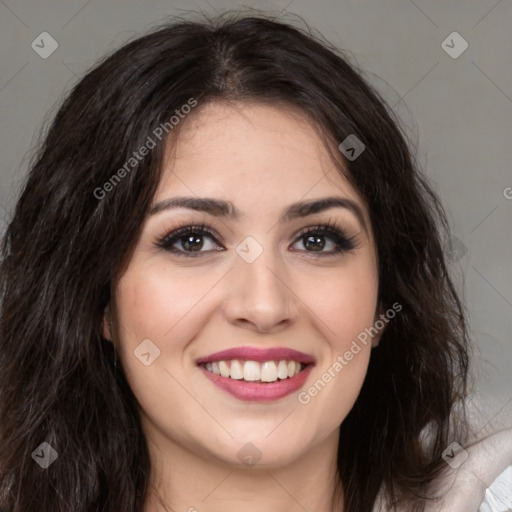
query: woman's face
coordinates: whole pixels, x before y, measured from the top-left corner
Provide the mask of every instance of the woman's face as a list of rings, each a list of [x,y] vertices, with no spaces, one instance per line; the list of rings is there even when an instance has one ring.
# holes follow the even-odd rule
[[[368,212],[360,196],[338,172],[316,132],[300,113],[265,105],[212,103],[183,122],[174,153],[170,154],[149,216],[128,266],[117,285],[114,317],[121,364],[138,403],[145,434],[160,451],[184,450],[212,461],[241,466],[257,463],[268,467],[285,465],[338,436],[338,428],[356,401],[366,373],[372,342],[362,343],[361,333],[374,324],[377,313],[377,261]],[[309,205],[326,198],[338,198],[341,205],[324,208]],[[178,198],[189,198],[198,208],[171,205]],[[188,225],[197,227],[175,237],[174,230]],[[338,226],[331,232],[316,228],[320,223]],[[206,211],[197,200],[214,200]]]

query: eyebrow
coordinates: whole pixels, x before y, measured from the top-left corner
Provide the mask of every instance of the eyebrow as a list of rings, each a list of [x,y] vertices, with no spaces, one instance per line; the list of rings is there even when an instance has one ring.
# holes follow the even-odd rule
[[[214,216],[230,218],[237,220],[244,215],[236,208],[232,202],[218,199],[203,197],[192,197],[184,196],[166,199],[154,205],[150,212],[150,216],[155,215],[163,211],[178,208],[186,208],[207,213]],[[359,205],[355,202],[349,199],[336,196],[332,196],[313,200],[293,203],[284,209],[279,219],[279,223],[283,223],[296,219],[319,213],[332,208],[344,208],[352,212],[357,218],[365,231],[367,232],[367,228],[363,213]]]

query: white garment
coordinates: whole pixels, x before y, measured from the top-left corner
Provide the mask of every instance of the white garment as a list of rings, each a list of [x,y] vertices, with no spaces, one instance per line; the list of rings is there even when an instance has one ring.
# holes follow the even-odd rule
[[[465,452],[458,454],[463,462],[446,476],[446,490],[441,501],[427,506],[426,511],[431,512],[507,512],[512,509],[512,428],[506,428],[484,438],[466,448]]]
[[[505,512],[512,511],[512,465],[510,465],[496,478],[490,487],[486,489],[485,497],[478,511],[479,512]]]
[[[454,469],[448,471],[441,482],[441,499],[429,502],[425,507],[425,512],[512,512],[512,428],[505,428],[481,439],[457,454],[451,461]],[[381,493],[372,512],[389,512],[388,508],[384,506],[384,501]]]

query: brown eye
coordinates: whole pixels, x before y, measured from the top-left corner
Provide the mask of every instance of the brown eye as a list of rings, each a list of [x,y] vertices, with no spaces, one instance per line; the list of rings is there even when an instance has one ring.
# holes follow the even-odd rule
[[[203,235],[191,234],[193,235],[186,235],[179,238],[178,240],[181,244],[182,248],[187,251],[200,251],[204,244],[203,239]]]
[[[301,242],[306,249],[306,252],[315,253],[319,256],[328,256],[350,251],[356,247],[355,237],[348,238],[341,229],[329,224],[330,225],[319,225],[312,228],[308,228],[299,235],[299,239],[295,244]],[[324,251],[325,247],[329,250]]]
[[[316,235],[307,235],[307,236],[304,240],[304,246],[309,249],[311,249],[314,251],[321,251],[325,246],[326,245],[325,240],[326,237],[320,234],[320,235],[314,234]]]
[[[179,228],[173,231],[161,239],[157,244],[157,246],[178,255],[188,257],[196,257],[203,253],[213,251],[222,250],[217,242],[217,237],[213,232],[204,226],[195,226],[192,225]],[[205,239],[209,239],[213,242],[205,242]]]

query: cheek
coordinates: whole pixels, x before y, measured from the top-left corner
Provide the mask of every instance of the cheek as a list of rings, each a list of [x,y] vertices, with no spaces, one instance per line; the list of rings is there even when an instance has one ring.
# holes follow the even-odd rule
[[[375,272],[362,265],[321,281],[322,285],[304,288],[303,294],[308,290],[308,296],[311,300],[311,309],[316,314],[311,317],[316,319],[316,328],[322,331],[328,347],[321,367],[317,369],[315,378],[299,397],[299,402],[309,410],[308,414],[323,418],[319,428],[326,432],[339,426],[352,408],[358,396],[366,375],[371,351],[370,329],[374,324],[374,319],[377,303],[378,280]]]
[[[186,316],[199,302],[208,289],[210,279],[188,279],[173,272],[166,271],[163,265],[154,265],[141,268],[136,267],[125,274],[119,282],[116,295],[117,317],[121,328],[125,328],[124,336],[135,337],[141,341],[146,338],[154,338],[155,342],[163,344],[164,340],[172,330],[181,330],[186,322],[181,322]]]
[[[371,348],[369,344],[365,345],[349,339],[339,341],[332,349],[332,357],[316,371],[315,377],[306,388],[299,393],[298,400],[308,418],[319,418],[317,425],[317,434],[321,436],[326,435],[339,427],[351,410],[359,394],[365,378],[368,366]]]
[[[352,340],[373,325],[377,304],[378,280],[375,272],[369,271],[362,264],[359,268],[354,266],[336,273],[333,272],[324,279],[318,278],[302,281],[301,296],[306,298],[305,302],[314,314],[310,317],[317,321],[317,328],[323,332],[332,349],[337,354],[342,353],[349,349]]]
[[[168,372],[180,380],[184,372],[183,358],[185,348],[209,318],[204,308],[208,305],[207,301],[201,300],[218,279],[214,276],[188,278],[174,269],[169,270],[165,265],[158,262],[150,264],[138,264],[134,261],[131,266],[119,281],[116,292],[116,318],[118,327],[119,355],[126,377],[134,393],[145,408],[151,408],[151,404],[156,406],[163,400],[169,402],[169,394],[179,388]],[[155,353],[159,355],[146,367],[137,356],[143,353],[141,346],[149,347],[150,359]]]
[[[139,265],[133,264],[119,281],[116,292],[116,315],[118,323],[119,357],[128,383],[139,405],[147,416],[159,418],[163,425],[173,425],[176,420],[172,411],[178,410],[184,407],[190,399],[177,383],[183,380],[179,362],[182,352],[190,334],[182,330],[189,324],[181,321],[197,301],[196,295],[201,296],[201,290],[195,290],[183,285],[179,278],[166,276],[160,265]],[[149,365],[144,364],[142,357],[143,353],[149,353]],[[173,407],[168,408],[164,405],[173,403]],[[172,343],[165,341],[172,337]],[[139,348],[144,346],[144,352]]]

